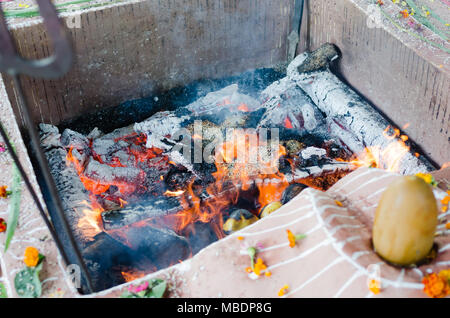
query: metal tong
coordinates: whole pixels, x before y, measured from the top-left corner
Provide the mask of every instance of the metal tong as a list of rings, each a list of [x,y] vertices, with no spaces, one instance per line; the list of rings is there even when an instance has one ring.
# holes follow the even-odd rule
[[[57,245],[66,264],[71,264],[61,241],[62,237],[73,251],[76,263],[80,266],[81,273],[86,283],[87,292],[92,293],[93,291],[91,278],[64,213],[64,209],[44,154],[40,146],[40,141],[36,126],[31,117],[29,108],[25,99],[19,77],[20,74],[38,78],[51,79],[62,77],[70,70],[73,60],[73,55],[71,43],[58,17],[57,11],[50,0],[36,0],[49,37],[53,44],[54,51],[52,55],[41,60],[27,60],[17,54],[13,40],[10,33],[0,3],[0,71],[12,76],[16,91],[18,103],[23,116],[33,151],[42,174],[44,186],[51,198],[51,202],[47,202],[48,209],[54,211],[60,220],[62,233],[61,237],[56,233],[55,229],[31,184],[19,159],[7,137],[6,131],[0,121],[0,133],[5,142],[12,157],[23,179],[35,202],[40,213],[49,229],[52,236]]]

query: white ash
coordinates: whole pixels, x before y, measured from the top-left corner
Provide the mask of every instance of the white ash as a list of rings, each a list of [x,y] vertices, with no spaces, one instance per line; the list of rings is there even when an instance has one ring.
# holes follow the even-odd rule
[[[147,136],[147,140],[146,147],[149,148],[155,147],[167,150],[173,147],[162,141],[169,138],[165,137],[168,135],[173,136],[180,132],[182,125],[181,125],[185,120],[189,118],[188,116],[178,116],[173,113],[175,112],[165,111],[163,112],[159,112],[147,119],[142,122],[134,124],[134,131],[137,133],[142,133]]]
[[[101,130],[96,127],[87,135],[88,140],[89,139],[96,139],[102,137],[104,134]]]
[[[68,148],[71,147],[78,150],[84,150],[88,148],[89,146],[89,140],[83,135],[75,131],[69,129],[65,129],[61,136],[61,142],[63,146]]]
[[[169,159],[177,164],[182,166],[186,168],[188,171],[192,172],[195,176],[199,177],[195,170],[193,166],[180,152],[176,151],[170,151],[168,155]]]
[[[325,174],[334,173],[340,171],[351,171],[357,168],[351,164],[338,162],[339,163],[334,163],[326,164],[322,166],[305,167],[300,169],[296,169],[292,177],[289,175],[289,182],[294,181],[298,181],[310,177],[317,177],[321,176]],[[290,180],[291,178],[294,180]]]
[[[89,162],[88,162],[84,171],[84,175],[91,179],[93,179],[105,184],[111,184],[122,181],[132,184],[138,184],[141,174],[141,170],[137,168],[131,167],[112,167],[106,164],[101,164],[101,163],[90,158]]]
[[[290,78],[286,77],[269,86],[261,93],[262,107],[266,108],[266,111],[258,125],[258,128],[267,127],[281,127],[285,126],[285,122],[288,118],[293,129],[304,130],[311,132],[315,131],[319,126],[324,124],[325,120],[323,116],[306,93],[293,81]]]
[[[239,88],[237,84],[232,84],[220,90],[210,93],[185,107],[195,115],[202,115],[213,114],[217,113],[219,107],[226,107],[232,111],[238,111],[239,106],[245,104],[249,111],[253,111],[258,109],[260,107],[260,103],[255,99],[247,95],[239,93]]]
[[[311,146],[301,151],[301,155],[304,160],[311,158],[314,155],[319,157],[320,158],[326,156],[326,150],[322,148],[319,148]]]

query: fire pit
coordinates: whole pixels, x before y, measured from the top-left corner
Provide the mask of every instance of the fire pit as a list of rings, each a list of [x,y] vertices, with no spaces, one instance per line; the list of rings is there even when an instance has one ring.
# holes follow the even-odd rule
[[[169,56],[159,54],[178,47],[180,42],[172,35],[167,39],[158,37],[157,57],[148,58],[149,47],[154,48],[155,33],[140,34],[122,46],[120,55],[124,60],[112,62],[100,48],[112,39],[107,35],[89,51],[89,62],[80,53],[78,73],[68,75],[64,82],[51,82],[52,90],[43,84],[44,89],[24,92],[28,100],[35,103],[33,119],[39,125],[40,139],[67,220],[92,278],[94,290],[99,291],[137,278],[188,259],[210,244],[265,217],[307,188],[326,190],[359,166],[376,167],[405,174],[430,171],[436,168],[402,130],[384,117],[362,97],[336,77],[328,67],[341,56],[335,46],[328,44],[313,52],[300,55],[288,65],[284,63],[287,55],[295,56],[295,42],[278,41],[295,28],[294,2],[285,0],[280,3],[282,15],[288,19],[275,27],[274,21],[281,21],[269,0],[260,5],[266,8],[264,24],[251,33],[250,28],[232,27],[218,40],[214,39],[215,47],[208,49],[203,46],[205,26],[187,21],[190,41],[183,41],[186,55],[176,48]],[[197,13],[221,11],[225,20],[233,20],[233,12],[253,12],[250,1],[232,6],[218,7],[200,4]],[[56,231],[64,223],[55,211],[55,201],[42,177],[44,172],[34,167]],[[142,10],[131,11],[135,17],[132,23],[126,23],[114,40],[126,39],[146,17]],[[241,52],[243,42],[250,42],[258,34],[263,40]],[[168,18],[172,21],[179,11],[168,3],[164,10],[175,13]],[[193,20],[221,24],[210,17],[197,16]],[[62,233],[62,242],[71,262],[74,252],[65,243]],[[14,97],[14,88],[5,76],[8,94]],[[72,84],[78,87],[80,96],[89,96],[89,101],[79,99],[77,89],[68,88]],[[44,99],[50,104],[45,112],[38,103]],[[142,51],[123,55],[128,46]],[[224,48],[229,49],[229,56],[218,56]],[[135,4],[146,9],[152,1]],[[14,107],[19,119],[21,108]],[[248,23],[253,26],[254,19],[248,18]]]
[[[124,127],[102,124],[109,132],[82,123],[82,118],[57,127],[47,124],[40,124],[41,141],[68,219],[76,236],[93,277],[96,289],[104,289],[177,263],[195,254],[207,245],[265,217],[308,187],[325,190],[359,166],[369,166],[407,173],[432,170],[433,166],[422,156],[412,150],[408,138],[393,127],[364,101],[336,78],[328,69],[328,63],[338,57],[337,49],[327,44],[313,53],[300,56],[288,66],[286,76],[269,68],[245,73],[233,79],[214,80],[209,87],[201,87],[210,93],[182,106],[168,106],[169,111],[159,111],[137,123],[135,117],[129,117],[130,124]],[[238,85],[249,79],[257,85]],[[115,122],[104,114],[101,122]],[[153,96],[153,100],[170,98]]]

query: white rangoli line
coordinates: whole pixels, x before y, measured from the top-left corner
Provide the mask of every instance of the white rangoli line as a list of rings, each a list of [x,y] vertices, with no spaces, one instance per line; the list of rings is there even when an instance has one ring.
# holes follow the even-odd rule
[[[439,253],[444,252],[442,251],[450,250],[450,244],[448,244],[439,249]]]
[[[336,259],[331,263],[329,264],[324,268],[302,284],[286,294],[282,297],[287,297],[294,294],[299,291],[322,275],[322,274],[326,272],[331,268],[337,264],[345,260],[341,257]]]
[[[350,215],[334,214],[333,214],[329,216],[324,220],[327,225],[329,225],[329,224],[333,219],[338,218],[354,219],[357,217]]]
[[[308,255],[312,253],[321,247],[330,244],[331,242],[330,240],[326,240],[306,250],[300,254],[294,257],[275,264],[271,265],[267,267],[266,271],[269,271],[279,267],[296,261],[303,258]]]
[[[357,260],[359,257],[370,254],[372,253],[368,251],[356,251],[358,252],[354,252],[352,255],[352,259],[355,260]]]
[[[277,213],[275,212],[269,215],[269,217],[273,218],[277,218],[291,215],[299,212],[304,210],[311,209],[312,206],[311,205],[307,205],[295,209],[285,213]]]
[[[347,197],[351,196],[352,194],[357,192],[362,188],[366,187],[368,185],[379,181],[385,178],[392,177],[392,175],[390,174],[386,173],[381,176],[377,178],[374,178],[365,183],[362,184],[346,194]],[[384,190],[385,188],[381,189]]]
[[[361,177],[362,177],[373,172],[371,169],[366,169],[368,170],[363,173],[361,173],[351,178],[344,183],[344,182],[339,185],[339,186],[332,190],[334,192],[339,192],[348,185],[349,185]]]
[[[258,253],[260,253],[276,249],[289,246],[289,244],[287,241],[286,243],[282,243],[277,245],[274,245],[266,248],[260,249],[258,249]],[[314,232],[320,229],[321,228],[320,224],[319,226],[317,226],[305,233],[303,234],[309,235]],[[248,255],[248,253],[246,250],[245,253],[241,253],[241,254],[246,255]]]
[[[246,237],[254,236],[262,234],[264,234],[277,230],[281,229],[285,229],[288,226],[292,225],[301,221],[305,219],[307,219],[313,216],[314,216],[314,212],[310,212],[286,224],[284,224],[280,226],[274,227],[261,231],[250,233],[243,233],[243,236]]]
[[[356,279],[364,275],[364,272],[357,270],[338,291],[333,297],[334,298],[338,298]]]

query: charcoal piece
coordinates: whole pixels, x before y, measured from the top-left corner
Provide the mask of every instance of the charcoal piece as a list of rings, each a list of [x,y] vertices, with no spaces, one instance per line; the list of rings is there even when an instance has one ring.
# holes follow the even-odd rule
[[[183,237],[178,235],[173,231],[169,229],[161,229],[150,226],[135,226],[131,225],[119,230],[110,231],[109,234],[119,241],[124,240],[124,244],[127,244],[135,253],[135,254],[148,259],[159,269],[164,268],[177,263],[181,260],[188,258],[191,252],[188,241]]]
[[[112,269],[118,264],[128,266],[132,265],[133,260],[137,261],[142,259],[129,247],[123,244],[106,233],[102,232],[95,236],[93,242],[85,248],[82,252],[83,257],[85,260],[92,278],[95,291],[100,291],[125,282],[121,275],[117,275]]]
[[[103,132],[96,127],[87,135],[88,140],[89,139],[96,139],[101,137],[105,134]]]
[[[89,140],[83,135],[75,131],[69,129],[65,129],[61,136],[61,142],[64,147],[69,148],[73,147],[75,149],[83,151],[89,147]]]
[[[41,123],[39,126],[40,142],[41,146],[45,151],[54,148],[62,147],[61,139],[61,135],[57,127],[49,124],[45,124]]]
[[[336,46],[330,43],[325,43],[321,47],[309,54],[302,64],[298,67],[297,71],[300,73],[308,73],[321,70],[325,71],[328,67],[329,63],[338,58],[340,54]]]
[[[85,176],[89,178],[97,181],[102,184],[109,184],[126,183],[132,185],[137,185],[142,179],[141,170],[137,168],[131,167],[112,167],[106,164],[103,164],[91,158],[87,164],[84,172]]]
[[[295,197],[301,192],[305,189],[309,187],[305,185],[300,183],[296,183],[289,186],[285,189],[282,195],[281,203],[284,205],[285,204],[292,200]]]
[[[169,190],[174,191],[184,189],[189,182],[192,178],[192,173],[183,167],[173,166],[172,167],[164,180]]]
[[[123,209],[116,211],[110,211],[102,213],[102,219],[104,228],[107,230],[115,229],[138,222],[139,221],[151,218],[157,218],[177,213],[183,209],[176,197],[166,197],[162,198],[152,198],[145,201],[145,202],[127,205]]]

